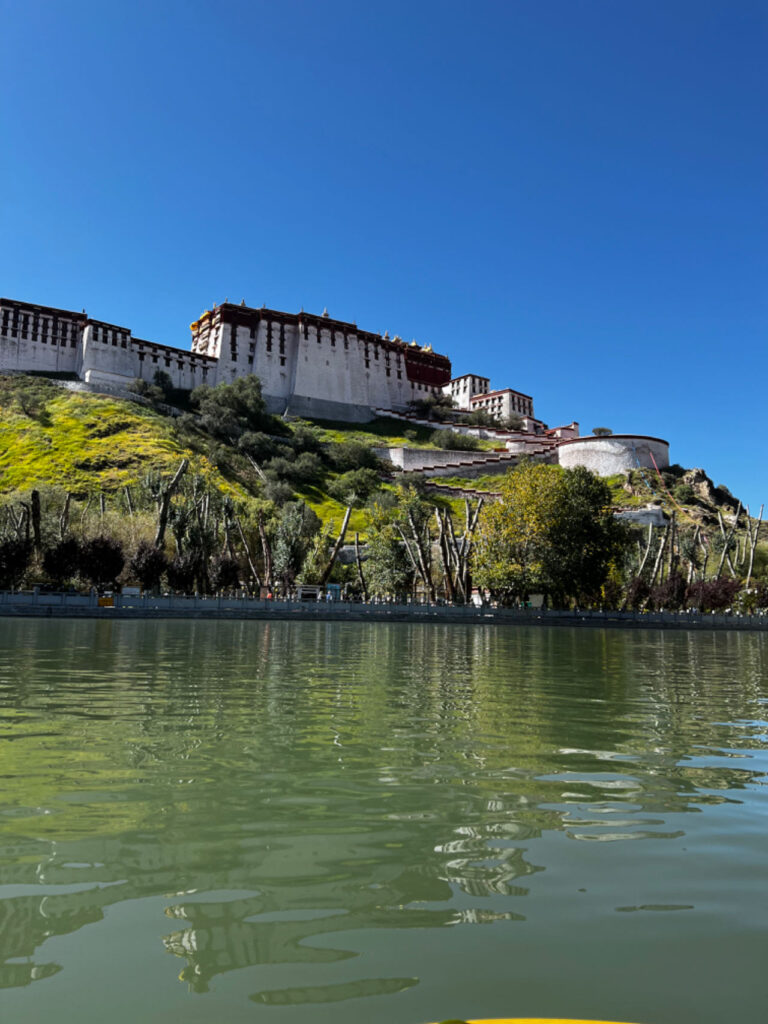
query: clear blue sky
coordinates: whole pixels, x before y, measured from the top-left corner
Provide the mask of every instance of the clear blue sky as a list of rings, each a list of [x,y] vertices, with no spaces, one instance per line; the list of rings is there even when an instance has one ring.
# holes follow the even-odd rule
[[[585,433],[595,426],[667,437],[673,461],[704,468],[754,507],[768,498],[765,450],[767,221],[768,5],[762,0],[532,0],[383,3],[241,0],[130,2],[4,2],[0,110],[0,294],[87,312],[157,341],[189,347],[188,323],[214,301],[230,300],[291,310],[302,307],[432,345],[452,358],[455,374],[474,370],[534,396],[536,413],[551,425],[577,419]]]

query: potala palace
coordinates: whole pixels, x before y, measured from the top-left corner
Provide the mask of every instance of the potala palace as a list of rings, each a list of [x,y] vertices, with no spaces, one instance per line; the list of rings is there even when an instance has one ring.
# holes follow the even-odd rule
[[[451,396],[458,410],[485,410],[499,422],[499,428],[457,428],[496,437],[509,454],[529,454],[567,465],[585,465],[603,474],[635,468],[669,465],[668,442],[643,435],[614,434],[608,437],[580,437],[577,422],[551,429],[535,417],[532,396],[507,388],[492,391],[489,378],[472,372],[453,378],[450,359],[427,346],[359,329],[356,324],[304,312],[296,314],[226,302],[207,310],[191,325],[192,339],[189,352],[132,336],[130,329],[89,317],[84,310],[79,313],[0,297],[0,371],[50,374],[79,380],[97,389],[120,391],[137,378],[151,382],[158,369],[167,374],[177,389],[189,390],[203,384],[213,385],[250,374],[258,375],[269,411],[281,415],[363,423],[383,414],[412,419],[412,403],[441,391]],[[519,427],[506,430],[500,425],[517,416]]]

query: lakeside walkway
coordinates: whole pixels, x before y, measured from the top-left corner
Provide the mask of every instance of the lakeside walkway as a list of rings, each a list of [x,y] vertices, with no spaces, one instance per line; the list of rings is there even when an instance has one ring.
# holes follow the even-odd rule
[[[768,630],[768,615],[706,614],[688,612],[572,611],[497,608],[453,605],[357,603],[353,602],[304,602],[223,597],[141,596],[114,595],[109,606],[96,596],[64,593],[0,592],[0,617],[121,619],[268,620],[352,622],[408,622],[545,626],[584,626],[610,628],[695,630]]]

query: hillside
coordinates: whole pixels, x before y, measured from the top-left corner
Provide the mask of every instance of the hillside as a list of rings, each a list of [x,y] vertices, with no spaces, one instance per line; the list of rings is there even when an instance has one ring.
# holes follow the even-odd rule
[[[37,488],[57,488],[79,498],[100,494],[116,494],[126,488],[140,487],[148,474],[172,475],[183,459],[189,460],[189,475],[198,477],[220,494],[245,503],[271,497],[256,464],[237,448],[194,428],[193,417],[166,415],[149,406],[103,394],[69,390],[46,377],[18,376],[0,377],[0,496]],[[402,434],[403,423],[382,419],[363,425],[333,423],[274,425],[284,436],[275,438],[275,477],[282,486],[273,486],[281,501],[293,497],[303,499],[325,524],[340,523],[346,505],[328,490],[344,474],[327,463],[318,466],[302,480],[292,479],[301,445],[296,441],[309,433],[316,448],[332,452],[349,445],[366,446],[404,444],[431,447],[428,428],[416,427]],[[367,521],[360,509],[353,509],[349,530],[366,533]]]

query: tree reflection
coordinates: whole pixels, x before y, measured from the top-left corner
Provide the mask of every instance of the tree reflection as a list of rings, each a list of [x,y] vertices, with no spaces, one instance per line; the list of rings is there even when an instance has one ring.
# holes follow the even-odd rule
[[[541,837],[552,830],[594,841],[681,837],[678,814],[702,814],[716,801],[733,801],[761,777],[748,758],[751,750],[764,749],[765,641],[749,634],[664,634],[480,627],[349,625],[302,623],[16,623],[17,636],[0,665],[0,770],[5,780],[0,805],[0,926],[0,987],[23,986],[60,970],[56,963],[32,962],[49,937],[70,934],[101,919],[107,906],[140,898],[161,897],[172,924],[163,949],[184,962],[180,978],[204,993],[218,974],[258,965],[328,966],[360,956],[358,932],[521,922],[531,876],[544,870]],[[277,1006],[395,993],[416,983],[415,977],[332,979],[327,983],[257,991],[254,1002]]]

